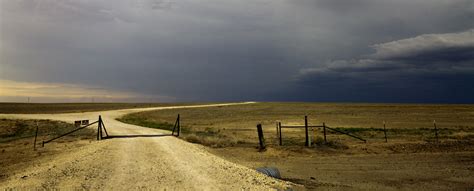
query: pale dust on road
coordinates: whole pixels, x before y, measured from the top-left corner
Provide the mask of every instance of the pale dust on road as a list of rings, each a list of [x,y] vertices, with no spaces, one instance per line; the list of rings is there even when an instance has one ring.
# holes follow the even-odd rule
[[[203,146],[189,143],[172,136],[158,136],[156,137],[143,137],[115,138],[94,142],[76,151],[62,154],[52,160],[33,164],[24,169],[13,170],[12,174],[5,181],[0,183],[0,189],[11,188],[27,189],[38,188],[91,189],[122,190],[136,189],[183,190],[256,190],[284,189],[295,185],[290,183],[268,177],[248,168],[225,160],[209,153],[203,149]],[[169,131],[148,128],[122,123],[114,119],[126,114],[142,111],[165,109],[208,107],[224,106],[239,104],[250,104],[254,102],[246,102],[244,103],[165,107],[147,108],[78,113],[56,114],[0,114],[0,118],[49,119],[70,122],[81,119],[88,119],[95,122],[100,114],[110,135],[170,135]],[[91,128],[98,128],[94,124]]]

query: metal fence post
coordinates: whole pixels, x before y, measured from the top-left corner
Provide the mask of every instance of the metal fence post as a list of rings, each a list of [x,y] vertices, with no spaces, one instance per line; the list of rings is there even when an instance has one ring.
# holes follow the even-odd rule
[[[103,137],[103,122],[101,116],[99,116],[100,122],[100,138],[102,141]]]
[[[97,141],[98,139],[99,141],[102,137],[101,132],[101,128],[102,122],[101,115],[99,115],[98,124]]]

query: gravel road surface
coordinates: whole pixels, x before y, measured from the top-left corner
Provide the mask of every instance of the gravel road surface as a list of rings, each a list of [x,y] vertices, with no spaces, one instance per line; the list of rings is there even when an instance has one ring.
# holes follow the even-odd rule
[[[239,103],[203,105],[131,109],[78,113],[56,114],[0,114],[0,118],[49,119],[70,122],[77,120],[88,119],[92,122],[97,120],[99,115],[101,115],[109,134],[123,137],[107,139],[100,141],[95,141],[79,150],[61,154],[49,161],[39,161],[22,169],[13,170],[6,180],[0,183],[1,190],[8,188],[25,189],[41,188],[82,189],[128,190],[132,189],[175,190],[259,190],[284,189],[293,186],[289,183],[268,177],[248,168],[228,161],[209,153],[200,145],[188,143],[170,135],[169,131],[141,127],[120,122],[115,119],[123,115],[135,112],[162,109],[208,107],[225,106],[239,104],[251,104],[252,102]],[[98,128],[94,124],[91,128]],[[152,137],[148,135],[158,135]]]

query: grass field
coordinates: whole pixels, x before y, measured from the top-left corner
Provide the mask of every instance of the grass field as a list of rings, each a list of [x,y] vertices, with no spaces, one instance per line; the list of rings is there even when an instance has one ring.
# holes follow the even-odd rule
[[[28,114],[51,113],[66,113],[83,112],[98,111],[107,110],[124,109],[133,108],[154,107],[167,106],[188,105],[192,105],[196,103],[0,103],[0,113]]]
[[[465,190],[474,188],[474,105],[428,105],[406,104],[347,104],[325,103],[259,103],[247,105],[220,107],[166,110],[161,110],[130,114],[122,117],[121,121],[154,128],[170,129],[179,113],[181,117],[182,133],[181,137],[187,141],[206,145],[209,151],[228,160],[253,168],[271,166],[279,168],[283,179],[304,185],[309,190]],[[368,139],[367,143],[342,135],[328,132],[328,142],[324,142],[321,129],[315,129],[312,149],[304,146],[304,131],[300,129],[285,129],[283,133],[283,146],[279,146],[276,134],[276,122],[280,121],[283,125],[302,125],[307,114],[310,125],[319,125],[324,122],[329,126]],[[265,152],[259,152],[256,148],[258,144],[256,126],[259,122],[263,125],[267,148]],[[433,120],[436,120],[440,141],[435,141]],[[385,142],[383,131],[383,120],[387,125],[388,143]]]
[[[246,105],[147,111],[127,115],[118,120],[147,127],[171,130],[178,114],[181,118],[182,132],[181,137],[188,141],[205,145],[208,151],[236,163],[252,168],[267,166],[274,166],[280,169],[283,179],[304,185],[308,190],[451,190],[464,190],[474,187],[474,105],[426,105],[404,104],[347,104],[325,103],[257,103]],[[95,142],[95,130],[86,129],[60,139],[33,153],[33,137],[37,123],[40,129],[39,140],[44,140],[73,129],[73,125],[61,122],[45,120],[30,120],[0,119],[0,150],[1,154],[0,167],[41,159],[52,159],[62,153],[70,152]],[[142,107],[140,105],[128,104],[4,104],[11,108],[1,107],[1,111],[7,113],[53,113],[91,111],[124,108]],[[278,145],[275,126],[277,121],[285,125],[302,125],[306,114],[310,125],[319,125],[324,122],[329,126],[368,139],[367,143],[342,135],[328,132],[328,143],[323,142],[321,129],[314,129],[313,148],[304,147],[304,131],[300,129],[284,131],[283,147]],[[267,150],[261,153],[255,148],[258,144],[256,128],[257,123],[263,124]],[[434,142],[433,119],[438,123],[440,142]],[[382,129],[383,125],[382,120],[387,122],[388,143],[385,143]],[[149,106],[178,105],[176,104],[150,104]],[[0,169],[0,181],[5,177]]]
[[[182,132],[181,137],[188,141],[205,145],[208,151],[236,163],[252,168],[271,166],[279,168],[284,179],[304,185],[309,190],[317,189],[338,190],[354,189],[369,190],[391,190],[395,189],[414,190],[447,190],[451,189],[464,190],[474,186],[474,106],[470,105],[352,104],[310,103],[258,103],[246,105],[149,111],[127,115],[118,120],[143,126],[171,130],[178,113],[181,117]],[[61,122],[45,120],[30,120],[0,119],[0,166],[16,164],[27,164],[32,161],[48,159],[75,150],[95,142],[95,130],[85,129],[55,141],[37,151],[33,151],[34,132],[38,123],[40,131],[39,142],[73,129],[73,125]],[[8,113],[54,113],[102,110],[119,108],[141,107],[133,104],[25,104],[5,104],[14,109],[1,108]],[[300,129],[292,130],[286,129],[283,133],[283,146],[278,146],[275,125],[278,120],[285,125],[302,125],[307,114],[310,125],[319,125],[324,122],[329,126],[368,139],[368,144],[343,135],[328,132],[328,143],[323,142],[321,129],[315,129],[312,149],[304,146],[304,131]],[[258,152],[256,126],[259,123],[263,124],[267,148],[266,152]],[[438,123],[440,142],[434,142],[433,119]],[[388,143],[385,143],[382,128],[384,119],[387,125]],[[177,104],[151,104],[150,106],[173,105]],[[0,168],[0,181],[4,178]]]
[[[33,150],[36,129],[38,126],[37,148],[41,147],[42,140],[47,140],[58,136],[77,128],[72,124],[63,122],[47,120],[31,120],[9,119],[0,119],[0,183],[3,177],[2,168],[13,165],[26,163],[30,161],[34,161],[42,157],[53,157],[60,153],[62,153],[77,149],[95,139],[96,131],[86,128],[73,133],[73,134],[63,137],[52,142],[43,148],[36,151]]]
[[[304,118],[306,114],[310,125],[320,125],[324,122],[328,126],[347,132],[361,136],[371,141],[384,141],[383,126],[383,121],[386,121],[387,133],[390,141],[426,141],[434,138],[433,120],[436,120],[439,135],[440,139],[467,139],[472,138],[474,131],[474,105],[426,105],[404,104],[342,104],[320,103],[258,103],[256,104],[224,107],[202,108],[167,110],[154,111],[131,114],[119,119],[125,122],[154,128],[171,129],[177,114],[181,115],[181,122],[185,136],[188,141],[200,143],[209,146],[221,147],[241,145],[256,145],[256,124],[262,123],[266,137],[271,143],[275,143],[276,135],[276,122],[278,121],[285,125],[304,125]],[[285,137],[284,142],[301,144],[304,133],[302,129],[290,130],[286,128],[283,133]],[[348,137],[328,132],[332,140],[359,141]],[[321,141],[322,129],[315,129],[315,141]]]

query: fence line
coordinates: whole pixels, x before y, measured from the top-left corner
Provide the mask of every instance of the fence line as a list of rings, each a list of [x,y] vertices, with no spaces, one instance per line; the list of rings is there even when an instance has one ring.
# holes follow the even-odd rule
[[[311,146],[311,144],[309,134],[309,128],[323,128],[324,140],[325,143],[327,143],[327,133],[326,128],[329,130],[342,134],[349,136],[362,141],[366,142],[368,141],[364,139],[346,132],[341,131],[334,128],[328,127],[323,121],[323,125],[308,125],[308,119],[306,115],[305,117],[305,125],[281,125],[281,122],[277,122],[277,136],[279,136],[279,145],[282,145],[282,128],[305,128],[305,146]],[[313,129],[312,132],[313,134]]]
[[[351,137],[358,139],[362,141],[367,142],[365,139],[358,137],[354,135],[350,134],[346,132],[340,131],[336,129],[326,126],[324,127],[326,128],[333,131],[343,134],[344,134]],[[325,139],[326,141],[326,138]]]

